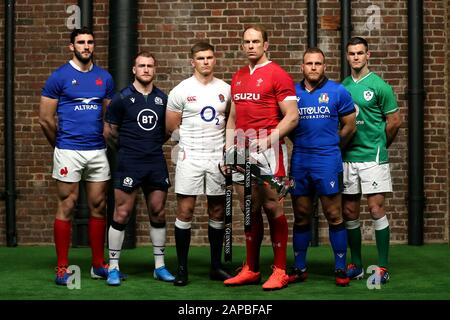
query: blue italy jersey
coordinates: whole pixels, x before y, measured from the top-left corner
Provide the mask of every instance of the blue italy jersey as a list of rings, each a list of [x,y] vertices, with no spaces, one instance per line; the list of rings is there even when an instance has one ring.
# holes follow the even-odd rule
[[[154,161],[155,157],[159,159],[163,158],[163,151],[162,147],[165,141],[165,115],[167,103],[167,95],[159,89],[154,86],[152,92],[146,97],[135,89],[135,87],[131,84],[116,94],[107,110],[106,117],[106,122],[119,126],[119,159],[134,163],[148,163]]]
[[[330,155],[340,153],[339,142],[340,142],[339,131],[339,118],[355,112],[354,104],[351,96],[343,86],[331,80],[326,79],[316,88],[312,92],[305,89],[304,82],[295,84],[296,90],[299,113],[299,122],[297,128],[291,133],[291,139],[294,144],[293,153],[303,153],[319,155]]]
[[[94,64],[89,72],[83,72],[70,62],[65,64],[52,73],[46,82],[42,92],[42,96],[58,100],[57,112],[58,120],[58,126],[56,138],[56,147],[61,149],[82,150],[95,150],[102,149],[106,147],[103,135],[103,116],[102,105],[103,99],[111,99],[114,93],[114,85],[112,77],[107,71],[95,65]]]

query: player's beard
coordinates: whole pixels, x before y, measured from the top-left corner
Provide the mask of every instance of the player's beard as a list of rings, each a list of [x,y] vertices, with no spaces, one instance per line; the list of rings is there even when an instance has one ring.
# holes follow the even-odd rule
[[[78,51],[74,50],[74,53],[77,59],[82,63],[86,65],[90,63],[93,59],[93,53],[90,54],[88,58],[83,57],[82,53]]]
[[[152,83],[154,77],[152,77],[148,78],[148,80],[136,75],[135,77],[138,82],[143,86],[145,87]]]

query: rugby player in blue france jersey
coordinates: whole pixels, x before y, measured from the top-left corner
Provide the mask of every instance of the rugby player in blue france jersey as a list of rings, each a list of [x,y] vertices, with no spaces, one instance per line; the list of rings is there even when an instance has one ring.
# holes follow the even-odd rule
[[[174,277],[167,269],[164,262],[164,256],[166,237],[165,203],[170,185],[168,171],[162,147],[166,140],[165,127],[165,117],[167,101],[167,95],[154,85],[156,59],[150,52],[142,51],[136,55],[132,71],[135,76],[134,82],[115,95],[106,113],[104,134],[109,144],[118,147],[118,165],[113,174],[115,203],[114,217],[108,232],[109,248],[109,268],[107,284],[114,286],[120,285],[122,276],[119,270],[119,258],[125,234],[125,228],[131,215],[139,188],[143,191],[150,221],[150,236],[152,241],[155,266],[153,274],[155,279],[170,282],[174,281]]]
[[[86,180],[87,199],[90,215],[88,226],[89,240],[92,251],[92,257],[91,278],[107,278],[107,266],[104,262],[104,243],[106,226],[105,213],[107,183],[110,178],[110,170],[106,154],[106,146],[103,135],[103,118],[104,110],[109,103],[114,93],[113,79],[109,73],[93,63],[94,41],[94,34],[86,28],[72,30],[69,47],[73,55],[72,59],[51,74],[42,90],[39,111],[39,123],[49,143],[54,149],[52,177],[57,181],[58,206],[54,223],[54,237],[57,259],[56,277],[55,282],[59,285],[66,285],[70,275],[67,269],[69,264],[68,257],[71,235],[71,221],[73,213],[79,194],[79,180]]]
[[[289,278],[289,283],[303,281],[307,278],[306,263],[306,253],[311,239],[310,220],[313,209],[313,196],[315,191],[320,198],[323,211],[329,225],[329,235],[335,258],[335,278],[337,286],[346,286],[349,282],[346,272],[347,235],[341,211],[342,173],[343,169],[341,150],[349,141],[356,130],[355,117],[355,110],[352,98],[342,85],[328,79],[325,75],[326,66],[324,53],[318,48],[310,48],[305,51],[301,68],[305,79],[296,85],[296,90],[300,120],[298,126],[291,134],[293,145],[291,164],[291,174],[295,180],[296,186],[291,192],[295,220],[293,230],[293,247],[295,255],[295,262],[293,270]]]

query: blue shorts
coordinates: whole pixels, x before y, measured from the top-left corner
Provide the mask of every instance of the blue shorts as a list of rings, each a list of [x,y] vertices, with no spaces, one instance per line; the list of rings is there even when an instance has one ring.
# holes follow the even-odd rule
[[[140,186],[145,193],[151,190],[158,190],[167,191],[171,185],[165,159],[153,162],[139,163],[130,162],[123,160],[119,160],[117,168],[113,175],[114,177],[113,184],[115,189],[119,189],[125,192],[131,192]]]
[[[291,175],[295,180],[295,187],[290,191],[293,196],[312,196],[316,191],[319,196],[323,195],[328,196],[334,195],[343,191],[343,168],[341,155],[318,155],[294,154],[291,161]]]

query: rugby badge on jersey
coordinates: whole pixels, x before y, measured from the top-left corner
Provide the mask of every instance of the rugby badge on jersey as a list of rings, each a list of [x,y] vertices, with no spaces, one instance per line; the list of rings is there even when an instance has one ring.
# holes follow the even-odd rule
[[[225,102],[225,98],[223,94],[219,94],[219,96],[218,96],[221,103]]]
[[[155,97],[154,101],[156,105],[163,105],[163,101],[161,97]]]
[[[318,100],[319,103],[328,103],[329,101],[329,97],[327,93],[321,93],[321,94]]]
[[[264,80],[261,78],[260,77],[257,81],[256,87],[257,85],[257,87],[261,86],[261,85]]]
[[[374,95],[374,92],[369,90],[367,90],[363,92],[364,99],[367,101],[370,101]]]
[[[103,84],[103,82],[101,78],[97,78],[95,82],[96,86],[102,86]]]

